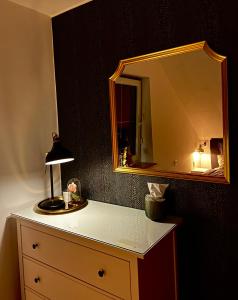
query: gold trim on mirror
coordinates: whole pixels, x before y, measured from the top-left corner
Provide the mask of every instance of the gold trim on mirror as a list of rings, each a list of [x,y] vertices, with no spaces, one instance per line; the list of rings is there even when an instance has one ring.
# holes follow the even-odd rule
[[[205,41],[196,43],[131,58],[121,60],[115,72],[109,79],[111,122],[112,141],[113,169],[115,172],[128,173],[142,175],[194,180],[221,183],[230,183],[229,156],[228,117],[227,82],[227,66],[226,57],[218,54],[211,49]],[[192,115],[190,106],[189,119],[191,126],[190,130],[195,137],[195,123],[201,125],[199,129],[200,134],[196,133],[199,138],[199,142],[196,146],[204,151],[201,147],[205,145],[205,151],[209,152],[209,167],[203,168],[200,162],[199,168],[195,168],[195,163],[191,162],[192,168],[182,165],[182,158],[185,154],[178,155],[179,159],[176,158],[174,153],[170,153],[172,149],[177,147],[179,142],[184,145],[186,137],[175,135],[170,138],[175,142],[172,146],[166,148],[159,153],[159,157],[164,157],[162,162],[155,158],[157,153],[154,138],[148,139],[145,152],[141,157],[144,158],[136,163],[131,163],[135,157],[138,158],[138,154],[136,149],[143,149],[143,144],[138,147],[138,141],[143,140],[145,137],[143,130],[148,132],[150,118],[159,119],[159,116],[150,116],[155,113],[152,102],[146,104],[150,109],[151,115],[144,116],[143,110],[144,102],[135,98],[133,104],[128,105],[128,98],[132,99],[133,95],[137,95],[139,90],[142,100],[144,91],[140,90],[137,84],[132,84],[129,91],[123,92],[125,96],[120,101],[124,101],[122,109],[122,102],[120,102],[120,108],[124,113],[117,111],[118,107],[117,92],[122,94],[122,90],[116,91],[123,80],[143,81],[143,86],[148,92],[152,94],[151,88],[153,79],[147,74],[148,66],[145,62],[150,64],[156,62],[162,64],[161,71],[167,81],[162,83],[162,77],[154,83],[159,86],[167,84],[171,86],[170,91],[165,91],[163,95],[174,93],[175,97],[179,99],[185,99],[182,104],[184,106],[187,102],[191,107],[191,93],[195,100],[204,98],[201,104],[211,102],[209,107],[214,107],[219,95],[222,103],[217,103],[219,113],[216,115],[214,111],[209,113],[204,109],[204,114],[199,114],[202,110],[196,101],[196,107],[198,111]],[[123,153],[119,152],[118,131],[119,125],[122,133],[128,125],[128,121],[131,123],[130,132],[133,132],[135,138],[133,144],[129,146],[134,149],[130,155],[130,161],[123,160],[123,155],[129,157],[127,146],[123,148]],[[199,86],[200,79],[196,73],[199,73],[199,66],[197,67],[196,62],[201,66],[201,61],[196,61],[198,57],[204,57],[204,52],[208,58],[208,64],[213,64],[212,68],[218,72],[209,73],[209,69],[203,68],[203,72],[208,73],[203,85],[200,86],[201,90],[197,89],[192,90],[189,85]],[[223,158],[224,165],[219,164],[211,167],[212,153],[216,154],[216,160]],[[193,139],[186,139],[190,145],[190,150],[186,149],[186,161],[188,157],[195,146]],[[186,73],[187,78],[194,77],[193,81],[189,82],[186,89],[186,82],[182,79],[180,68]],[[210,152],[211,146],[214,141],[218,142],[221,152]],[[214,129],[204,133],[204,130],[208,124],[204,118],[206,117],[210,120]],[[167,100],[172,98],[167,98],[164,104],[160,103],[160,107],[155,109],[162,111],[169,105]],[[209,93],[208,97],[209,101],[206,101],[205,91],[209,89],[211,84],[215,94]],[[167,127],[161,136],[167,141]],[[191,67],[185,65],[189,56],[192,63]],[[147,119],[147,129],[143,129],[141,124]],[[131,114],[135,117],[129,120],[125,120],[127,114]],[[221,120],[217,129],[214,119]],[[172,80],[176,80],[176,87],[172,86]],[[163,164],[168,156],[168,166]],[[183,121],[182,116],[179,116],[178,123]],[[176,110],[176,107],[170,107],[170,111]],[[170,115],[170,119],[177,118],[177,116]],[[151,137],[153,132],[151,124],[150,133]],[[161,97],[157,97],[156,102],[160,101]],[[138,106],[143,112],[138,113]],[[169,74],[174,74],[172,79],[169,77]],[[123,146],[127,145],[124,139]],[[157,71],[157,66],[152,69]],[[168,120],[168,128],[171,124]],[[163,166],[160,170],[157,166]],[[146,72],[142,74],[142,69]],[[157,139],[159,135],[154,135]],[[124,122],[126,125],[120,125]],[[135,112],[131,112],[134,108]],[[166,142],[163,146],[166,147]],[[173,59],[167,60],[171,57]],[[169,111],[165,111],[165,114]],[[213,63],[218,62],[218,64]]]

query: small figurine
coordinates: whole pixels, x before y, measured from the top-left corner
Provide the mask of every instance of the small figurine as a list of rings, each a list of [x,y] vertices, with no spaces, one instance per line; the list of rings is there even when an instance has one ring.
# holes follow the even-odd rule
[[[127,167],[128,165],[127,157],[128,153],[128,147],[125,147],[123,151],[122,161],[122,165],[123,167]]]
[[[70,192],[71,192],[72,201],[80,201],[81,197],[81,185],[79,179],[75,178],[70,179],[67,183],[67,191]]]
[[[120,160],[120,166],[127,167],[131,165],[132,163],[132,156],[130,150],[130,146],[126,146],[123,150],[123,153],[122,151],[119,158]]]

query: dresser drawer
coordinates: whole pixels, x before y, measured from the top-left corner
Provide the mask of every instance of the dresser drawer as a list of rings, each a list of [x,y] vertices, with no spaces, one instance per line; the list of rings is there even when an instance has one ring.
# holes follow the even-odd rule
[[[130,299],[130,267],[129,262],[83,246],[33,229],[28,227],[23,226],[21,227],[22,247],[23,254],[31,257],[77,278],[88,283],[106,291],[123,299]]]
[[[53,271],[49,268],[32,261],[25,258],[23,260],[24,271],[25,285],[30,288],[39,293],[52,300],[63,300],[67,299],[74,300],[84,299],[103,300],[109,300],[116,299],[115,297],[113,298],[107,296],[83,284],[79,283],[79,281],[73,280],[59,272]],[[37,298],[29,298],[32,299],[39,299]]]
[[[45,298],[40,296],[26,288],[25,291],[25,299],[28,300],[45,300]]]

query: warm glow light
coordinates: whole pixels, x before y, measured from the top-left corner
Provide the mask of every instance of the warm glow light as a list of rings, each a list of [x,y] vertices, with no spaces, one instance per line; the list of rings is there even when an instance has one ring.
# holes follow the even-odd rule
[[[203,168],[210,169],[211,167],[211,155],[208,153],[200,152],[196,151],[194,152],[193,153],[193,168]]]
[[[194,163],[198,162],[200,159],[200,153],[198,151],[194,151],[196,152],[193,152],[193,159]]]

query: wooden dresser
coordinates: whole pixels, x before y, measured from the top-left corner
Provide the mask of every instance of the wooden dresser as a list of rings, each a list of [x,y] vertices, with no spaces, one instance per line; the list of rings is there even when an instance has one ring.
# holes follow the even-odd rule
[[[41,299],[64,300],[107,300],[112,299],[139,300],[177,300],[176,259],[176,245],[175,241],[176,225],[171,223],[160,223],[149,220],[145,215],[144,211],[90,200],[87,206],[81,210],[67,214],[57,215],[43,215],[36,213],[31,206],[12,215],[17,219],[19,258],[22,299],[31,300]]]

